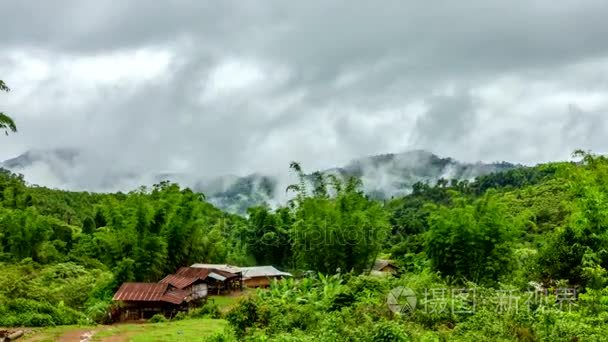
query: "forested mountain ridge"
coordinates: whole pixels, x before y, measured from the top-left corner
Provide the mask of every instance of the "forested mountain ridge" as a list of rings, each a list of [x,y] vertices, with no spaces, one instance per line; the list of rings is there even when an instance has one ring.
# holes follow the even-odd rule
[[[246,176],[224,176],[210,179],[204,175],[169,173],[142,174],[137,172],[109,169],[104,173],[86,174],[82,165],[91,157],[76,149],[54,149],[29,151],[17,157],[4,161],[0,166],[18,173],[23,173],[27,181],[60,188],[105,191],[128,191],[139,185],[157,183],[161,181],[176,181],[197,191],[205,193],[209,202],[224,210],[234,213],[244,214],[249,207],[267,203],[274,207],[284,204],[286,200],[284,193],[286,185],[275,176],[256,173]],[[512,169],[520,166],[505,162],[497,163],[462,163],[450,158],[443,158],[426,151],[416,150],[403,153],[378,155],[356,159],[344,166],[321,171],[324,174],[334,174],[345,180],[353,176],[362,180],[365,193],[374,198],[384,200],[411,193],[413,184],[419,182],[434,184],[441,179],[473,180],[476,176]],[[313,179],[310,173],[306,178],[309,182]]]

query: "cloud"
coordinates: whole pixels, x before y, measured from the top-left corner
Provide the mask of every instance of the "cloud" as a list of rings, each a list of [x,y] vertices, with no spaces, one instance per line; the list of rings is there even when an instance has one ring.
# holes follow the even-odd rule
[[[354,4],[348,1],[247,3],[232,1],[213,3],[186,0],[110,2],[62,0],[51,2],[16,1],[0,3],[3,33],[0,37],[0,75],[14,90],[0,96],[0,106],[17,120],[21,132],[3,139],[0,159],[9,158],[30,149],[72,147],[86,150],[96,157],[88,158],[81,174],[104,174],[109,168],[143,174],[151,172],[185,172],[207,176],[259,172],[275,174],[286,172],[289,161],[300,160],[310,171],[344,164],[355,157],[421,148],[466,161],[508,161],[529,163],[567,158],[576,147],[604,151],[606,128],[601,119],[608,108],[608,23],[608,3],[598,0],[553,2],[544,0],[503,2],[475,0],[450,4],[426,4],[409,1]]]

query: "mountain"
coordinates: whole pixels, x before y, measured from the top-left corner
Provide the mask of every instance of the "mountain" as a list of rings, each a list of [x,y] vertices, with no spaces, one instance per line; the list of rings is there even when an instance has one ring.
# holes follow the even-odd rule
[[[378,155],[357,159],[344,166],[321,171],[324,174],[333,174],[345,179],[352,176],[362,179],[364,191],[371,197],[378,199],[388,199],[410,193],[413,185],[418,182],[434,184],[440,179],[473,179],[478,176],[496,172],[506,171],[521,166],[505,162],[495,163],[463,163],[450,158],[442,158],[432,153],[421,150],[416,150],[403,153]],[[250,206],[266,202],[272,204],[284,202],[286,184],[282,184],[272,177],[266,175],[255,174],[244,177],[237,177],[223,183],[223,187],[215,188],[211,191],[210,184],[200,184],[195,188],[208,194],[208,200],[219,207],[232,212],[242,213]],[[212,184],[217,185],[217,181]]]
[[[104,191],[128,191],[144,184],[151,184],[166,180],[176,181],[206,194],[207,200],[218,207],[231,212],[243,214],[248,207],[265,203],[275,206],[286,202],[285,188],[288,182],[275,176],[254,173],[245,177],[232,175],[209,179],[199,175],[189,174],[161,173],[145,174],[141,172],[113,169],[111,165],[103,168],[90,166],[96,157],[75,149],[53,149],[29,151],[15,158],[4,161],[0,166],[15,172],[23,174],[28,182],[51,187],[57,187],[75,190]],[[364,191],[370,196],[379,199],[386,199],[407,194],[416,182],[436,183],[440,179],[472,179],[480,175],[508,170],[519,166],[509,163],[463,163],[450,158],[442,158],[428,151],[416,150],[403,153],[378,155],[356,159],[344,166],[321,171],[325,174],[333,174],[345,179],[352,176],[362,179]]]

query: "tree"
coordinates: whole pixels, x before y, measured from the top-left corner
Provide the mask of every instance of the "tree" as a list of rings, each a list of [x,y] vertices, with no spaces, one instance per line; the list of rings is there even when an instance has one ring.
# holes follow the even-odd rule
[[[0,130],[4,130],[4,131],[7,136],[9,131],[14,132],[18,131],[15,123],[14,120],[4,113],[0,111]],[[10,88],[3,82],[5,81],[0,80],[0,91],[10,92]]]
[[[510,220],[503,205],[493,197],[491,193],[478,200],[473,205],[462,202],[453,208],[441,207],[435,207],[429,218],[429,230],[426,234],[426,252],[433,268],[445,276],[451,276],[461,280],[467,280],[479,283],[494,283],[509,269],[512,252],[511,244],[518,229]]]
[[[326,273],[345,272],[351,271],[360,272],[370,268],[382,246],[390,228],[388,220],[388,215],[380,203],[368,199],[360,189],[361,183],[359,179],[352,178],[343,183],[337,182],[337,178],[329,178],[334,187],[330,198],[323,175],[317,173],[313,177],[314,189],[311,197],[306,191],[304,175],[298,163],[292,163],[291,167],[296,173],[299,179],[299,184],[293,185],[287,189],[297,191],[296,199],[293,203],[293,224],[290,230],[292,245],[296,264],[301,268],[314,270]],[[275,234],[268,238],[276,238]]]
[[[291,243],[289,233],[289,229],[293,220],[290,212],[288,208],[281,208],[273,212],[266,206],[248,208],[249,220],[243,235],[245,239],[247,250],[255,259],[258,264],[266,264],[278,266],[288,266],[292,256]]]
[[[88,217],[87,216],[83,222],[82,229],[82,233],[87,234],[92,234],[96,228],[95,223],[95,222],[92,218]]]

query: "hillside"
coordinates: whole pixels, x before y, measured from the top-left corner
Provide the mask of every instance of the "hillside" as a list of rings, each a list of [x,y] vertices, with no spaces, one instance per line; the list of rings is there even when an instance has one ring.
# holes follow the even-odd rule
[[[568,340],[606,336],[605,324],[597,324],[608,311],[602,304],[606,299],[607,267],[608,158],[582,153],[582,161],[543,164],[486,174],[471,180],[447,180],[433,184],[414,182],[411,193],[382,202],[365,195],[358,181],[351,179],[337,182],[329,176],[312,179],[297,163],[291,166],[297,181],[289,190],[293,197],[287,205],[272,209],[265,206],[250,208],[248,218],[231,215],[213,206],[200,194],[167,182],[128,193],[95,193],[62,191],[27,185],[22,178],[5,170],[0,176],[0,326],[46,326],[76,324],[108,323],[108,311],[113,309],[112,294],[124,281],[155,282],[181,266],[199,262],[245,265],[271,265],[299,274],[311,270],[305,279],[280,283],[240,300],[230,312],[218,313],[212,307],[192,311],[191,316],[210,311],[227,320],[232,330],[219,333],[226,339],[307,340],[311,335],[320,340],[376,340],[387,331],[403,340],[424,338],[467,341],[480,336],[497,336],[506,341],[513,341],[513,328],[534,340]],[[429,304],[425,290],[445,288],[448,292],[465,287],[476,289],[475,310],[464,313],[425,311]],[[389,291],[399,285],[411,288],[420,304],[411,315],[392,316],[386,302]],[[378,256],[390,258],[399,265],[401,276],[376,279],[365,275]],[[526,311],[496,310],[506,287],[516,295],[517,304]],[[541,300],[532,306],[527,300],[532,283]],[[568,298],[568,307],[558,295],[567,289],[576,289],[576,294]],[[573,328],[557,332],[547,319]],[[449,296],[441,305],[454,305]],[[472,305],[469,299],[458,305]]]

